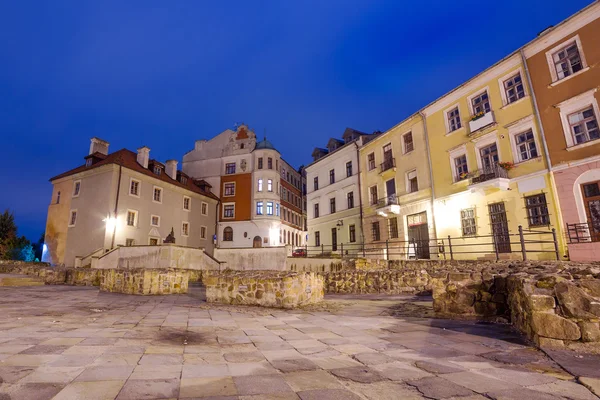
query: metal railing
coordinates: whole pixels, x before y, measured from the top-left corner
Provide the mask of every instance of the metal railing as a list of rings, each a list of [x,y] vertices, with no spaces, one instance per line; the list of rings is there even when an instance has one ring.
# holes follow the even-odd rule
[[[353,258],[360,257],[384,259],[388,260],[393,259],[429,259],[434,258],[447,260],[487,258],[498,260],[502,259],[504,254],[518,254],[522,260],[527,260],[529,254],[539,254],[548,253],[558,261],[560,257],[557,235],[555,229],[544,231],[525,229],[519,226],[517,234],[509,232],[500,234],[459,237],[448,236],[444,238],[420,240],[415,239],[406,241],[394,239],[369,243],[339,243],[335,245],[305,246],[296,248],[303,250],[301,257],[326,258]]]
[[[596,242],[600,242],[600,226],[595,226],[590,222],[580,223],[566,224],[567,228],[567,234],[570,244],[579,243]]]
[[[393,157],[391,158],[385,159],[380,165],[380,173],[381,173],[392,168],[396,167],[395,157],[394,159]]]
[[[470,183],[471,185],[480,183],[494,179],[500,178],[504,178],[508,179],[508,171],[501,167],[497,165],[490,167],[486,167],[475,171],[470,173]]]
[[[395,194],[392,195],[379,199],[378,198],[376,207],[379,208],[388,206],[393,205],[397,205],[399,204],[398,200],[398,196]]]

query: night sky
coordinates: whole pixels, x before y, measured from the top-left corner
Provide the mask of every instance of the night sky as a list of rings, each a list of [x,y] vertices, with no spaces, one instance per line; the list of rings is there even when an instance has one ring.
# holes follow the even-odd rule
[[[0,2],[0,154],[2,158],[0,211],[8,208],[14,211],[19,232],[36,241],[44,229],[51,192],[50,177],[82,164],[93,135],[109,141],[111,151],[149,145],[152,157],[162,161],[172,158],[181,159],[197,139],[209,138],[244,121],[262,138],[264,130],[284,158],[296,166],[309,162],[313,147],[325,145],[329,137],[341,135],[346,126],[365,131],[386,130],[535,37],[537,33],[590,4],[591,0],[416,1],[338,0],[258,1],[17,1]]]

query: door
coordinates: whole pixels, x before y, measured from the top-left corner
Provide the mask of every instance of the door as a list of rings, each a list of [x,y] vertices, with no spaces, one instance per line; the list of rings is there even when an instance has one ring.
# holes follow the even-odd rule
[[[487,146],[480,149],[481,162],[482,166],[486,173],[494,171],[495,167],[499,160],[498,151],[496,143]]]
[[[395,204],[396,192],[395,183],[395,179],[391,179],[387,181],[386,182],[386,189],[387,201],[387,205],[394,204]]]
[[[489,210],[491,230],[495,247],[498,253],[510,253],[511,251],[510,238],[504,202],[489,204],[488,208]]]
[[[337,228],[333,228],[331,229],[332,247],[332,251],[337,251]]]
[[[427,213],[425,212],[420,213],[407,216],[409,251],[408,250],[409,257],[413,257],[413,252],[416,259],[430,259],[430,249],[429,232],[427,220]]]
[[[253,247],[256,248],[261,248],[262,246],[262,241],[261,237],[257,236],[256,235],[253,239]]]
[[[588,183],[582,185],[582,190],[587,217],[590,240],[594,242],[600,241],[600,181]]]

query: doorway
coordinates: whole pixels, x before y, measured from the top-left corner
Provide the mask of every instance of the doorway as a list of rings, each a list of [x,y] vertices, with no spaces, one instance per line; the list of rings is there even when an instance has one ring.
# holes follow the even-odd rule
[[[261,248],[262,246],[262,240],[260,236],[255,236],[253,240],[253,248]]]
[[[495,250],[499,253],[511,253],[511,249],[510,238],[507,219],[504,202],[490,204],[488,205],[491,228]]]
[[[333,228],[331,229],[332,247],[332,251],[337,251],[337,228]]]
[[[586,214],[588,225],[590,240],[593,242],[600,242],[600,181],[595,182],[587,183],[581,185],[583,195]]]
[[[387,181],[386,182],[386,194],[387,198],[386,205],[388,205],[395,204],[396,196],[395,179],[393,178]]]
[[[427,213],[425,212],[409,215],[407,217],[409,249],[409,257],[413,256],[418,259],[429,259],[430,255],[429,230],[427,220]],[[410,254],[414,252],[414,255]]]

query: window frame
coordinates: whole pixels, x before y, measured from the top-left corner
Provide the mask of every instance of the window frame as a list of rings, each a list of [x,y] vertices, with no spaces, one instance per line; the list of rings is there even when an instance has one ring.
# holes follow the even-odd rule
[[[184,194],[183,199],[183,201],[182,206],[183,210],[188,212],[191,211],[191,206],[192,200],[190,196],[185,196]],[[186,200],[188,200],[188,208],[185,207],[186,203]]]
[[[552,82],[549,84],[552,86],[556,85],[589,70],[589,65],[588,65],[579,35],[575,35],[574,37],[564,40],[545,53],[547,62],[551,77]],[[576,44],[582,66],[581,70],[571,74],[562,78],[558,78],[558,73],[554,59],[554,55],[573,44],[574,43]]]
[[[201,215],[205,216],[208,215],[208,203],[204,202],[202,202],[201,205]]]
[[[460,107],[458,103],[456,103],[443,111],[445,127],[446,127],[446,135],[453,133],[460,130],[460,129],[464,129],[463,120],[462,122]],[[458,118],[458,122],[459,126],[454,129],[452,129],[450,122],[451,121],[450,117],[450,113],[456,110],[458,111],[458,115],[452,118]]]
[[[190,235],[190,223],[187,221],[182,221],[181,228],[181,236],[184,237],[189,237]],[[183,228],[186,227],[187,227],[187,229]]]
[[[81,179],[77,179],[79,180],[74,180],[73,183],[72,197],[75,198],[79,197],[79,196],[81,192]]]
[[[129,227],[138,227],[139,225],[139,212],[136,210],[131,209],[127,209],[126,216],[126,226]],[[133,214],[133,224],[130,225],[129,222],[129,215],[130,213]]]
[[[399,231],[398,218],[396,217],[391,217],[387,219],[388,225],[388,234],[390,239],[398,239],[399,237]],[[392,219],[395,223],[395,228],[392,224]]]
[[[329,178],[330,184],[334,184],[335,182],[335,169],[331,169],[329,172]]]
[[[261,216],[264,215],[264,208],[263,201],[261,200],[256,202],[256,206],[255,211],[257,216]]]
[[[205,226],[200,226],[200,239],[202,240],[206,240],[207,238],[207,227]]]
[[[356,228],[355,224],[351,224],[348,228],[349,242],[351,243],[355,243],[356,241]]]
[[[413,169],[411,170],[406,172],[405,177],[406,187],[406,193],[415,193],[419,191],[418,176],[417,169]],[[416,179],[416,190],[413,190],[412,184],[412,180],[410,176],[413,172],[414,174],[414,178],[412,179]]]
[[[317,247],[321,246],[320,233],[320,231],[315,231],[315,247]]]
[[[78,210],[76,209],[71,209],[69,213],[68,227],[75,227],[77,222],[78,216]],[[73,215],[75,215],[75,217],[73,220]]]
[[[150,217],[150,226],[153,227],[160,227],[160,223],[161,217],[159,215],[155,215],[153,213]],[[157,224],[154,224],[153,221],[154,218],[157,218],[158,221]]]
[[[134,178],[130,178],[129,191],[129,195],[133,197],[140,198],[141,190],[141,180],[136,179]],[[137,193],[132,193],[132,187],[134,182],[137,183]]]
[[[230,162],[225,164],[225,175],[231,175],[236,173],[237,163],[235,162]]]
[[[551,224],[546,193],[542,192],[542,193],[533,194],[528,196],[524,196],[525,207],[528,224],[529,227],[541,227],[548,226]],[[534,205],[529,204],[529,199],[533,198],[543,198],[543,203],[533,204]],[[538,208],[545,212],[532,216],[529,211]],[[532,221],[537,218],[543,219],[541,223],[533,223]]]
[[[267,191],[269,192],[273,192],[273,180],[271,179],[267,179]]]
[[[379,199],[378,196],[379,196],[378,192],[378,188],[376,184],[375,185],[369,186],[369,201],[370,205],[375,205],[377,204]],[[373,193],[373,188],[375,189]]]
[[[353,173],[353,168],[352,161],[348,161],[347,163],[346,161],[346,177],[351,177]]]
[[[571,151],[598,143],[597,140],[590,141],[579,144],[575,143],[568,117],[574,113],[585,109],[590,106],[593,108],[596,119],[600,126],[600,110],[595,94],[599,88],[594,88],[564,101],[555,106],[559,108],[563,131],[566,142],[566,150]]]
[[[273,212],[274,206],[274,202],[272,201],[267,201],[266,204],[265,209],[266,207],[266,215],[271,216],[273,216],[274,210]]]
[[[329,200],[330,208],[330,214],[334,214],[336,211],[336,199],[335,197],[331,197]]]
[[[261,178],[260,177],[257,181],[257,190],[258,192],[262,192],[263,190],[263,179]]]
[[[158,204],[162,204],[163,196],[163,188],[159,186],[154,185],[153,188],[152,196],[152,200],[153,202]],[[156,190],[159,190],[160,196],[159,195],[159,200],[156,200]]]
[[[354,193],[355,192],[351,191],[346,194],[347,202],[347,209],[351,209],[354,208]]]
[[[526,81],[524,76],[523,69],[520,67],[516,69],[511,71],[498,79],[498,83],[501,96],[502,100],[503,107],[506,107],[516,103],[528,97],[528,89]],[[523,87],[523,97],[519,98],[515,101],[509,102],[506,86],[505,87],[506,82],[516,77],[518,74],[521,78],[521,83]]]
[[[258,157],[257,160],[257,169],[262,170],[263,168],[263,157]]]
[[[223,197],[234,197],[236,193],[236,183],[235,181],[232,181],[228,182],[224,182],[223,185]],[[227,189],[232,187],[233,191],[231,194],[229,194],[227,193]]]
[[[222,214],[222,219],[235,219],[235,204],[234,202],[230,202],[228,203],[223,203]],[[232,214],[231,216],[226,216],[226,209],[231,206]]]
[[[493,111],[493,105],[491,100],[490,91],[488,86],[482,88],[471,95],[467,97],[468,105],[470,113],[470,117],[476,114],[473,103],[473,100],[478,97],[479,97],[485,93],[487,94],[487,101],[489,105],[489,111],[485,112],[485,114],[486,114]]]
[[[222,235],[222,241],[231,242],[234,240],[234,232],[232,227],[230,226],[225,226],[227,227],[223,228]]]
[[[470,207],[460,210],[461,231],[463,237],[476,237],[478,229],[477,222],[477,215],[475,207]],[[472,212],[472,216],[463,216],[467,212]],[[465,233],[469,229],[473,229],[473,233]],[[467,226],[466,222],[470,222]],[[470,223],[472,219],[472,226]]]
[[[381,240],[381,236],[380,227],[379,221],[373,221],[371,224],[371,235],[372,241],[376,242]]]
[[[370,171],[376,169],[375,154],[374,152],[370,152],[372,153],[367,154],[367,170]]]
[[[314,191],[317,191],[319,188],[319,183],[318,176],[315,176],[313,180],[313,183]]]
[[[542,155],[542,149],[539,142],[536,124],[532,114],[507,126],[511,147],[513,157],[512,158],[515,164],[521,163],[540,158]],[[535,147],[538,155],[535,157],[527,159],[522,159],[517,140],[517,136],[527,132],[532,131]]]
[[[314,204],[313,211],[314,218],[319,218],[320,216],[320,211],[319,202],[317,202]]]
[[[410,131],[402,135],[403,150],[403,154],[408,154],[414,151],[415,150],[414,143],[414,138],[413,133],[414,132]],[[405,138],[410,137],[410,142],[407,142]],[[410,144],[410,149],[407,148],[408,144]]]

